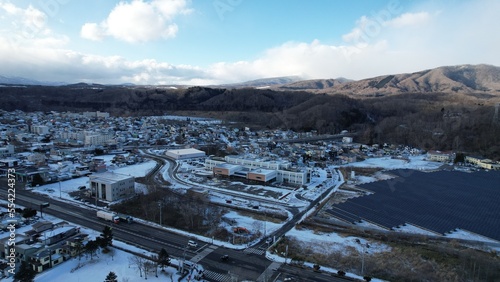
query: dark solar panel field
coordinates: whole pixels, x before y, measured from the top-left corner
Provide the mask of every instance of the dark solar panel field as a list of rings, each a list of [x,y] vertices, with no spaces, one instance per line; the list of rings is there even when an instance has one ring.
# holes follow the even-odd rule
[[[386,181],[381,181],[360,185],[360,187],[375,192],[371,195],[350,199],[343,203],[337,204],[325,212],[333,216],[352,223],[363,219],[387,228],[392,228],[405,223],[410,223],[441,234],[451,231],[456,228],[467,230],[500,241],[500,172],[488,172],[484,171],[471,173],[443,171],[428,173],[417,171],[402,170],[390,172],[393,174],[405,176]]]

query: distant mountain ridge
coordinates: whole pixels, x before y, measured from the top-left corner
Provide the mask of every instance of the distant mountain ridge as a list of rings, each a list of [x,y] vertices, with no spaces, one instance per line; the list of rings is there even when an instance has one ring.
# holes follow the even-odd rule
[[[354,81],[346,78],[324,79],[313,79],[305,80],[298,76],[291,76],[264,78],[238,83],[215,85],[207,86],[213,88],[224,88],[229,89],[246,88],[267,89],[285,91],[289,90],[296,91],[307,91],[315,93],[342,94],[361,96],[375,96],[408,93],[486,93],[500,95],[500,67],[485,64],[475,65],[444,66],[412,73],[386,75]],[[53,86],[72,85],[61,82],[54,82],[40,81],[19,77],[0,76],[0,85],[32,85]],[[173,89],[191,87],[187,85],[158,86],[152,85],[148,87],[156,88],[169,87]],[[82,87],[95,87],[99,84],[76,83]],[[117,86],[134,87],[134,84],[125,83]]]
[[[4,76],[0,75],[0,84],[11,85],[32,85],[53,86],[59,86],[67,84],[63,82],[57,82],[41,81],[20,77],[12,77]]]
[[[326,89],[331,88],[337,85],[354,81],[344,78],[337,78],[335,79],[319,79],[303,80],[294,82],[279,86],[278,89],[295,90],[313,90]]]
[[[238,83],[226,84],[216,85],[211,87],[236,88],[247,88],[245,87],[254,88],[260,88],[284,85],[296,82],[302,80],[302,78],[298,76],[286,76],[282,77],[278,77],[264,78],[248,81]]]
[[[280,86],[276,89],[289,90],[295,90],[294,85],[302,85],[297,90],[334,94],[334,93],[356,95],[379,95],[410,93],[432,93],[436,92],[445,93],[486,93],[500,95],[500,67],[482,64],[480,65],[469,65],[447,66],[430,69],[413,73],[388,75],[381,76],[355,81],[339,81],[335,84],[335,80],[313,80],[297,82]]]

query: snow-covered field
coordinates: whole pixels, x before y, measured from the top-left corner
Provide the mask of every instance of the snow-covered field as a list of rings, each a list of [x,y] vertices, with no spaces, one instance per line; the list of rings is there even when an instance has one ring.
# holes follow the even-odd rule
[[[331,233],[315,232],[311,230],[292,228],[287,234],[288,237],[293,237],[300,241],[307,243],[313,243],[310,245],[315,246],[316,251],[323,253],[330,251],[342,251],[349,247],[356,249],[359,253],[363,251],[363,245],[369,244],[370,248],[365,248],[365,252],[371,254],[379,252],[386,252],[392,250],[389,246],[384,244],[368,241],[365,239],[351,236],[343,237],[336,233]]]
[[[380,252],[388,252],[391,250],[390,246],[383,244],[366,240],[366,239],[351,236],[343,237],[336,233],[321,233],[310,230],[292,228],[286,235],[287,237],[296,239],[301,242],[300,244],[310,247],[316,252],[320,253],[337,252],[344,252],[349,248],[354,249],[360,253],[364,252],[368,254],[372,254]],[[269,253],[266,253],[266,257],[274,261],[285,262],[289,263],[291,260],[285,261],[284,257]],[[321,270],[326,272],[337,273],[338,269],[321,266]],[[346,276],[362,280],[361,276],[351,273],[346,273]],[[313,267],[313,263],[305,262],[304,265],[311,268]],[[379,279],[374,278],[370,281],[384,281]]]
[[[361,162],[350,163],[342,166],[349,167],[355,167],[378,168],[382,168],[387,170],[400,169],[430,170],[437,169],[443,165],[443,163],[429,161],[425,160],[425,155],[421,155],[417,156],[413,156],[409,157],[409,161],[398,159],[393,159],[389,157],[374,158],[370,158],[365,160]]]
[[[112,271],[117,275],[119,281],[126,281],[130,282],[139,281],[144,281],[144,273],[142,279],[139,275],[139,272],[136,266],[130,264],[130,260],[134,255],[118,249],[113,249],[113,254],[99,254],[91,260],[83,256],[80,261],[76,257],[59,265],[50,271],[46,271],[36,276],[35,282],[42,282],[73,281],[77,282],[98,281],[104,281],[109,272]],[[175,268],[169,267],[163,272],[158,270],[158,277],[155,277],[155,272],[151,271],[147,276],[147,281],[178,281],[179,277]],[[124,245],[117,242],[113,243],[117,245]]]

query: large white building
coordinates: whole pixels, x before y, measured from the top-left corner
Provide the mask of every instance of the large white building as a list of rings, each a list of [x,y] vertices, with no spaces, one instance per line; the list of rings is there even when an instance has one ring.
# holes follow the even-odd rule
[[[279,170],[277,171],[276,180],[280,182],[297,184],[301,184],[301,185],[309,183],[311,179],[311,174],[309,170],[307,169],[303,169],[305,170],[299,170],[295,171],[291,170]]]
[[[49,127],[44,125],[32,125],[31,128],[31,132],[35,134],[41,135],[45,135],[49,133]]]
[[[89,176],[90,186],[92,192],[95,192],[98,198],[101,199],[112,202],[118,200],[129,197],[135,193],[135,177],[112,172],[105,172],[103,173],[93,174]]]
[[[166,152],[166,156],[176,160],[181,160],[188,159],[205,157],[206,153],[203,151],[192,148],[188,148],[190,149],[179,149],[169,150]]]
[[[429,161],[444,162],[450,162],[454,160],[455,155],[451,152],[431,151],[430,150],[427,154],[427,158]]]
[[[276,170],[281,169],[287,169],[291,166],[290,162],[284,161],[268,161],[255,159],[243,158],[236,156],[226,156],[225,161],[232,164],[237,164],[245,166],[251,168],[264,168]]]
[[[267,182],[274,180],[281,182],[301,185],[309,183],[311,178],[311,174],[309,169],[304,169],[300,170],[291,168],[291,163],[286,161],[267,161],[243,158],[236,156],[226,156],[225,161],[215,160],[209,158],[205,160],[205,165],[206,169],[211,170],[215,175],[234,176],[245,178],[256,181]]]
[[[85,137],[84,138],[84,142],[85,146],[92,146],[92,145],[96,146],[110,144],[114,143],[114,135],[106,132],[104,133],[89,131],[85,131],[84,133]]]

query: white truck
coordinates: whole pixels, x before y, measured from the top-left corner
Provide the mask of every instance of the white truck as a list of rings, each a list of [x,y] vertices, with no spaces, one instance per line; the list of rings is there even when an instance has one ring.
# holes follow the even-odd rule
[[[97,211],[97,217],[109,221],[116,223],[118,223],[120,222],[120,218],[115,213],[104,211]]]

